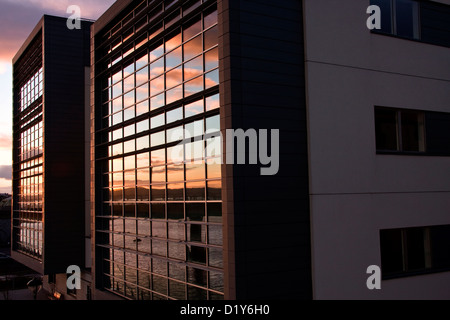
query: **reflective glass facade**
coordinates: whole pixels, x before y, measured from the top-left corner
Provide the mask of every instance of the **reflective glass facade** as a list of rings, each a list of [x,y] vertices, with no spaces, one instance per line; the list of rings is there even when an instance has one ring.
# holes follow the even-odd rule
[[[38,259],[42,259],[43,243],[43,121],[42,115],[43,111],[43,98],[42,40],[39,34],[22,61],[16,65],[15,74],[15,100],[14,121],[15,131],[14,136],[15,174],[14,178],[13,233],[15,250]]]
[[[131,8],[116,26],[99,32],[95,39],[95,114],[96,118],[95,139],[96,194],[95,201],[96,257],[97,277],[102,288],[131,299],[223,299],[222,218],[220,140],[217,136],[220,130],[218,62],[218,42],[217,9],[214,1],[196,1],[181,5],[181,1],[144,1],[141,5]]]

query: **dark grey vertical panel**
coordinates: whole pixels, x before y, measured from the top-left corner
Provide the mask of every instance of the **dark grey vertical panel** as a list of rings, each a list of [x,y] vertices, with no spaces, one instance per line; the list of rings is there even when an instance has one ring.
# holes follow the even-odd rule
[[[45,250],[44,263],[45,273],[65,273],[68,266],[74,264],[84,267],[84,141],[85,67],[89,65],[89,42],[90,22],[83,22],[81,30],[69,30],[66,25],[66,19],[53,17],[45,16],[44,37],[44,130],[45,210]]]
[[[234,288],[229,293],[229,298],[246,299],[275,298],[311,299],[312,295],[308,183],[305,78],[303,47],[302,1],[290,1],[245,0],[241,1],[219,1],[221,32],[221,113],[223,128],[262,129],[280,129],[280,170],[276,176],[260,176],[260,166],[248,165],[227,166],[224,171],[225,197],[232,197],[232,201],[224,200],[224,223],[228,226],[227,239],[230,249],[226,260],[229,285]]]

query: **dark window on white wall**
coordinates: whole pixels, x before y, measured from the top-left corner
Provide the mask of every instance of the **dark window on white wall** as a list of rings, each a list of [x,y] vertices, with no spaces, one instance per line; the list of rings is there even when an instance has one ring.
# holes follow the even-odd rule
[[[450,156],[450,114],[448,113],[400,109],[383,107],[375,107],[375,122],[376,148],[378,153],[419,154],[441,156]]]
[[[446,271],[450,269],[450,225],[444,225],[442,226],[421,227],[409,228],[380,230],[380,242],[382,273],[385,279],[424,273]]]
[[[410,0],[371,0],[371,5],[378,5],[381,10],[381,28],[378,32],[386,33],[396,35],[402,37],[414,39],[420,39],[420,15],[419,10],[420,10],[418,2]]]
[[[372,32],[391,35],[407,39],[412,39],[431,44],[450,47],[450,6],[440,3],[432,1],[400,0],[370,0],[371,5],[376,5],[380,7],[381,11],[381,29],[377,30],[375,28]]]
[[[375,108],[376,139],[377,151],[419,152],[425,152],[425,121],[424,112],[411,110],[400,110],[388,108]]]

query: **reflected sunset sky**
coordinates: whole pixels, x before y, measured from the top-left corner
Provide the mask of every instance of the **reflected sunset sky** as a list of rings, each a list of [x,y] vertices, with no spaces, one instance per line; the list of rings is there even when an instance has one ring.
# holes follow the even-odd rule
[[[67,8],[71,5],[76,5],[80,7],[82,17],[88,19],[96,19],[116,1],[114,0],[98,0],[94,1],[86,0],[0,0],[0,38],[0,147],[0,193],[11,193],[11,173],[12,153],[11,149],[12,141],[12,59],[35,26],[44,14],[66,17],[71,16],[67,12]]]

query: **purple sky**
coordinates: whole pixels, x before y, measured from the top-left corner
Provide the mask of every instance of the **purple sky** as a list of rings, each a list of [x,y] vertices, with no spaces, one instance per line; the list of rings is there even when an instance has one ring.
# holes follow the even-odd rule
[[[116,1],[114,0],[0,0],[0,109],[0,193],[6,192],[10,193],[11,183],[11,135],[12,101],[11,97],[12,87],[12,71],[11,62],[13,57],[40,19],[45,14],[67,17],[71,15],[66,9],[71,5],[76,5],[80,7],[82,18],[92,19],[96,19]]]

